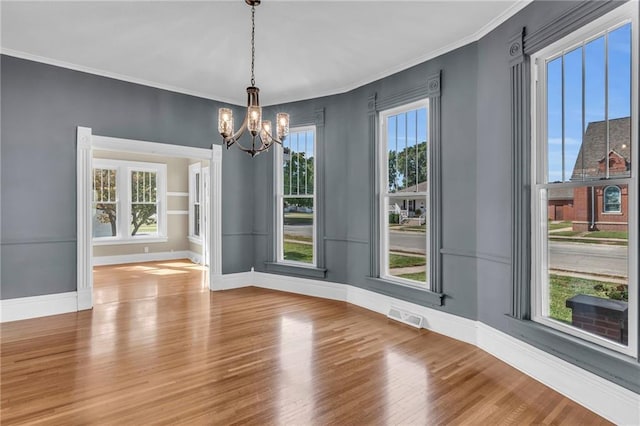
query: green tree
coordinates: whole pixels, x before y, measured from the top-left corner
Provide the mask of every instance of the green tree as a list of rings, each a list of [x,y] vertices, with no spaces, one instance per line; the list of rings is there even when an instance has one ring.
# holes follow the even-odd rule
[[[314,165],[315,161],[313,156],[306,158],[305,152],[294,152],[289,148],[285,147],[283,152],[284,156],[283,175],[284,195],[314,195]],[[295,198],[295,204],[302,207],[308,207],[313,208],[313,198]]]
[[[389,192],[394,192],[427,181],[428,176],[427,163],[427,144],[425,140],[415,146],[408,147],[398,152],[390,151],[388,157],[388,178]]]
[[[142,226],[157,225],[157,188],[155,172],[142,172],[132,171],[131,176],[131,235],[136,235]],[[97,222],[111,225],[111,236],[117,236],[117,203],[116,170],[104,169],[95,169],[93,178],[94,198]]]

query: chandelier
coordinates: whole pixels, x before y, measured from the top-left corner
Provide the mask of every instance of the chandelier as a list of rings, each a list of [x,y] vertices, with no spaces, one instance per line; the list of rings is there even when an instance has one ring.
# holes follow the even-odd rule
[[[278,113],[276,117],[276,135],[273,137],[271,122],[267,120],[262,122],[262,109],[259,102],[259,88],[255,86],[254,64],[255,60],[255,7],[259,5],[262,0],[244,0],[251,8],[251,84],[247,89],[247,112],[243,122],[238,131],[234,131],[233,118],[233,111],[229,108],[220,108],[218,118],[218,129],[228,150],[235,143],[240,150],[248,153],[253,157],[261,152],[268,150],[275,142],[281,144],[289,132],[289,115],[285,113]],[[245,147],[238,141],[247,129],[251,135],[251,147]]]

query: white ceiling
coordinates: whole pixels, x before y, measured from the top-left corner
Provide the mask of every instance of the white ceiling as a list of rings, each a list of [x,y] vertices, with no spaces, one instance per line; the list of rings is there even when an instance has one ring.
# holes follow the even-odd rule
[[[1,2],[1,43],[2,53],[241,105],[246,102],[245,89],[250,83],[250,8],[241,0],[227,1],[83,1]],[[261,103],[268,105],[344,92],[419,63],[479,38],[521,9],[532,0],[474,1],[296,1],[264,0],[256,10],[256,85],[261,88]]]

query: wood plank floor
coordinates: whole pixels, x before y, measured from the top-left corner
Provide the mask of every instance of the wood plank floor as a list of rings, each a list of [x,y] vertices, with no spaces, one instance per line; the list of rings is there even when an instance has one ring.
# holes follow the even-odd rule
[[[204,271],[187,260],[102,267],[95,268],[95,306],[94,310],[2,324],[1,351],[1,424],[217,424],[363,425],[368,424],[605,424],[605,420],[473,346],[424,330],[416,330],[346,303],[254,288],[209,293]]]

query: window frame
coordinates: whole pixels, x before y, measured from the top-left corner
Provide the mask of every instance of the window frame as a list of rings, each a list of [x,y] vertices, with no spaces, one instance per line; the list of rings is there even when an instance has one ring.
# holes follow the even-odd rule
[[[94,158],[91,165],[92,173],[96,169],[107,169],[116,170],[116,196],[117,220],[116,225],[117,235],[105,237],[92,237],[92,245],[110,245],[164,242],[168,241],[167,234],[167,212],[166,205],[167,193],[166,189],[167,171],[167,164],[161,163]],[[133,171],[150,172],[156,173],[156,196],[158,229],[157,234],[152,236],[144,235],[130,235],[132,203],[131,198],[131,175]],[[95,202],[92,198],[92,209]]]
[[[531,55],[531,149],[531,319],[535,322],[567,334],[632,357],[636,357],[638,353],[638,281],[639,271],[637,263],[638,255],[638,176],[639,172],[638,153],[638,47],[638,8],[629,2],[554,42]],[[541,196],[541,190],[555,188],[603,187],[616,186],[627,185],[628,202],[628,287],[629,291],[628,312],[628,342],[626,346],[545,316],[549,304],[547,298],[548,278],[547,248],[548,240],[547,207],[548,199]],[[574,182],[547,183],[548,179],[547,126],[546,64],[551,61],[612,31],[631,22],[631,141],[637,145],[632,150],[630,177],[615,177],[590,181],[586,180]]]
[[[313,263],[308,263],[284,259],[284,223],[283,202],[285,197],[298,198],[311,198],[307,195],[303,196],[284,196],[284,146],[280,147],[274,151],[274,155],[276,167],[275,180],[275,206],[276,228],[275,247],[276,253],[275,260],[277,264],[287,265],[305,268],[318,268],[318,215],[319,211],[317,203],[317,198],[318,182],[317,175],[318,131],[316,124],[293,127],[290,128],[288,139],[292,134],[313,131],[313,157],[314,161],[313,186],[313,207],[314,214],[312,232],[313,241],[312,248]]]
[[[420,284],[416,281],[394,276],[389,274],[389,249],[388,233],[389,229],[388,216],[388,201],[391,196],[388,190],[388,156],[386,134],[388,117],[423,108],[426,109],[427,123],[426,135],[427,139],[426,153],[427,161],[427,170],[431,170],[432,162],[430,145],[432,144],[430,130],[431,123],[429,119],[431,105],[429,97],[421,99],[383,110],[377,112],[379,125],[378,152],[378,184],[380,189],[377,202],[379,210],[379,250],[378,254],[379,268],[379,278],[393,284],[425,291],[433,291],[433,284],[431,280],[431,266],[437,257],[432,255],[431,232],[425,232],[425,244],[426,249],[425,258],[425,285]],[[425,201],[425,219],[426,229],[430,230],[431,205],[432,207],[433,182],[429,173],[428,178],[428,192],[415,192],[416,199],[424,197]]]
[[[189,165],[188,171],[189,175],[189,190],[188,201],[189,205],[188,209],[189,219],[189,225],[188,240],[193,243],[202,244],[202,219],[203,207],[202,203],[203,197],[203,168],[200,162]],[[200,224],[199,228],[200,234],[196,235],[194,231],[195,219],[195,207],[196,194],[198,194],[199,205],[199,216]],[[196,179],[196,175],[199,175],[199,179]],[[196,183],[198,183],[198,187],[196,189]]]

